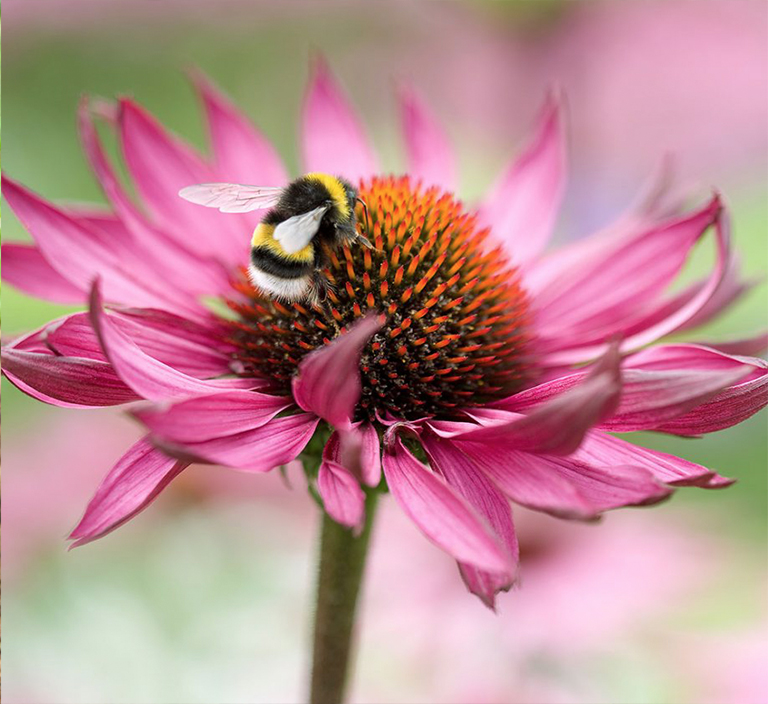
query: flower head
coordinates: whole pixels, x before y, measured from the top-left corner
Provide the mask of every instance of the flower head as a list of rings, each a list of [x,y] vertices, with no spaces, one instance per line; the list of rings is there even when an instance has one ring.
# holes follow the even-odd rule
[[[201,157],[130,100],[97,112],[115,128],[143,209],[127,195],[104,153],[88,102],[80,105],[80,130],[87,156],[111,205],[108,211],[56,206],[6,178],[3,192],[36,244],[4,244],[6,279],[24,291],[59,302],[88,302],[88,311],[67,316],[4,346],[3,373],[22,390],[46,402],[71,408],[139,403],[130,410],[149,430],[105,477],[72,536],[75,546],[99,538],[139,513],[192,461],[261,473],[314,453],[320,464],[308,477],[331,517],[353,529],[362,525],[365,491],[387,489],[428,538],[456,558],[467,586],[488,604],[514,581],[518,551],[509,500],[559,516],[590,520],[608,509],[659,502],[677,486],[723,487],[731,481],[686,460],[632,445],[610,433],[650,430],[693,436],[735,425],[768,403],[766,363],[750,356],[765,342],[764,337],[718,345],[656,343],[667,334],[696,326],[721,312],[746,289],[730,254],[727,217],[719,195],[690,212],[682,212],[659,180],[630,212],[605,231],[551,253],[545,252],[565,184],[565,157],[560,102],[548,97],[532,140],[479,205],[467,208],[453,194],[454,163],[443,131],[411,90],[400,94],[409,161],[407,177],[381,176],[362,127],[324,65],[318,64],[305,104],[302,128],[303,170],[336,173],[356,183],[368,206],[368,219],[359,213],[359,227],[374,248],[352,245],[328,252],[326,305],[282,304],[255,291],[244,274],[256,215],[208,212],[176,196],[185,185],[219,181],[285,186],[287,173],[268,141],[202,77],[195,77],[211,130],[212,157]],[[666,292],[693,246],[712,231],[718,255],[710,277],[675,295]]]

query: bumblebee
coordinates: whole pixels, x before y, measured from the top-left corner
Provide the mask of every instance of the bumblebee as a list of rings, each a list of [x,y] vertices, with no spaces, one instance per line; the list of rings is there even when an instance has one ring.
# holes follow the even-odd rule
[[[270,208],[254,231],[251,243],[249,274],[253,284],[270,297],[289,302],[305,300],[315,303],[325,300],[329,285],[321,272],[327,265],[324,243],[335,249],[348,243],[359,242],[370,247],[370,242],[357,231],[355,205],[358,201],[365,205],[352,185],[342,178],[322,173],[309,173],[293,181],[283,188],[261,187],[236,184],[217,183],[193,185],[182,189],[178,194],[190,202],[217,209],[225,213],[241,213],[264,208]]]

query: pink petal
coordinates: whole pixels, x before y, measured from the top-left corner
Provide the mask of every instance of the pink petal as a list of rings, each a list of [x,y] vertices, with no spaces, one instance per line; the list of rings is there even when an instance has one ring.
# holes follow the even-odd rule
[[[557,474],[570,482],[584,499],[599,513],[621,507],[650,505],[660,502],[669,496],[673,490],[661,484],[647,468],[630,464],[619,464],[603,465],[586,463],[570,457],[561,458],[536,458],[546,462]]]
[[[491,228],[503,244],[513,263],[524,267],[540,255],[547,245],[552,233],[564,192],[566,167],[565,143],[561,122],[561,106],[558,98],[550,94],[543,108],[533,139],[502,176],[481,208],[480,215],[482,224]]]
[[[592,519],[604,511],[624,506],[645,505],[658,502],[671,492],[659,483],[647,468],[626,463],[613,465],[585,462],[576,454],[566,457],[509,451],[502,454],[493,446],[477,443],[456,443],[456,448],[460,450],[506,495],[519,504],[557,516],[572,519]]]
[[[422,438],[422,443],[430,458],[430,463],[446,479],[447,483],[460,493],[488,523],[512,559],[512,568],[502,574],[481,570],[468,563],[459,563],[460,570],[469,590],[480,598],[489,608],[494,609],[496,592],[508,590],[514,582],[516,565],[519,557],[519,549],[508,501],[462,452],[456,450],[451,443],[428,435]]]
[[[729,428],[746,420],[768,405],[768,375],[762,374],[761,376],[730,387],[717,394],[710,400],[702,404],[686,414],[654,427],[655,431],[687,436],[696,436]]]
[[[227,345],[217,342],[212,335],[207,343],[198,342],[195,336],[203,337],[198,332],[201,326],[169,313],[154,311],[144,311],[138,314],[125,311],[113,313],[110,320],[146,354],[186,374],[199,378],[220,376],[231,372]],[[82,356],[87,358],[105,360],[99,341],[92,327],[88,313],[80,313],[70,316],[50,331],[47,337],[48,344],[60,354],[70,356]],[[152,316],[164,321],[164,327],[144,324]]]
[[[184,373],[197,378],[209,378],[231,373],[230,346],[221,339],[210,335],[208,342],[200,342],[196,337],[204,337],[205,330],[191,321],[169,313],[157,313],[153,316],[153,312],[134,314],[128,310],[114,313],[112,318],[120,329],[127,335],[148,355]],[[160,328],[151,321],[152,317],[163,321],[164,325]]]
[[[670,194],[673,178],[673,162],[667,154],[627,211],[608,226],[593,234],[557,248],[532,264],[525,272],[525,285],[536,301],[561,280],[570,280],[574,274],[604,257],[606,252],[614,250],[623,243],[632,239],[656,225],[660,219],[667,219],[678,214],[682,198],[674,191]]]
[[[429,540],[461,562],[465,562],[483,570],[498,573],[507,573],[513,569],[512,559],[501,546],[484,521],[468,502],[447,485],[445,481],[422,464],[404,446],[396,435],[384,454],[383,467],[389,488],[399,505]]]
[[[251,229],[248,219],[235,215],[223,215],[185,201],[177,195],[181,188],[195,184],[215,181],[215,173],[188,146],[166,132],[158,122],[136,104],[128,100],[122,100],[120,107],[119,123],[124,156],[129,171],[143,200],[147,203],[160,226],[167,231],[176,233],[177,238],[185,237],[190,249],[199,255],[223,258],[226,262],[239,263],[246,261]]]
[[[605,317],[612,312],[616,318],[622,312],[639,309],[641,303],[652,300],[664,290],[681,269],[692,247],[715,221],[722,207],[719,198],[714,197],[700,209],[681,218],[677,218],[653,225],[629,238],[606,243],[600,254],[581,266],[572,268],[570,272],[539,293],[535,299],[540,309],[539,320],[542,332],[546,334],[549,326],[563,325],[568,329],[581,327],[598,315]]]
[[[698,343],[701,345],[729,355],[743,355],[753,357],[764,353],[768,348],[768,332],[763,332],[752,337],[716,342],[708,342]]]
[[[626,432],[651,429],[668,420],[674,419],[710,399],[748,374],[749,367],[742,365],[725,371],[650,371],[628,368],[623,369],[623,384],[622,399],[616,412],[600,424],[600,428],[617,432]]]
[[[677,345],[651,348],[627,358],[623,364],[621,400],[615,412],[599,424],[600,428],[620,432],[654,429],[666,421],[679,417],[725,390],[754,371],[756,367],[747,360],[730,357],[692,345]],[[494,404],[496,409],[514,413],[528,412],[572,389],[584,379],[586,372],[576,372],[540,384]],[[504,419],[503,414],[498,414],[498,419]]]
[[[232,435],[262,426],[272,420],[278,413],[291,405],[290,398],[273,396],[252,391],[233,390],[184,400],[170,405],[136,410],[132,414],[146,425],[150,431],[168,441],[182,444],[188,442],[199,442]]]
[[[672,486],[696,486],[706,488],[721,488],[732,484],[733,480],[723,477],[704,467],[672,455],[638,446],[598,430],[589,432],[581,446],[571,458],[577,461],[611,467],[630,464],[647,470],[660,481]]]
[[[494,446],[496,452],[503,453],[509,450],[556,454],[569,454],[575,450],[589,429],[614,412],[619,401],[621,390],[618,355],[614,346],[582,381],[565,392],[555,396],[529,414],[490,426],[471,429],[452,438],[456,442],[486,443]]]
[[[83,148],[89,163],[103,190],[105,195],[119,217],[134,234],[145,240],[151,239],[151,226],[135,206],[125,191],[110,164],[103,149],[92,118],[88,97],[82,97],[78,111],[78,128]]]
[[[361,391],[359,364],[362,351],[369,339],[382,325],[381,320],[374,314],[355,322],[349,331],[341,334],[329,344],[308,354],[302,361],[293,380],[293,394],[297,404],[306,411],[314,413],[339,429],[349,429]]]
[[[90,303],[90,317],[92,326],[98,338],[105,355],[118,375],[128,387],[147,400],[160,401],[175,398],[210,394],[226,386],[226,380],[219,381],[215,380],[203,381],[182,373],[150,356],[141,350],[103,310],[98,281],[92,288]]]
[[[332,433],[324,448],[323,457],[342,466],[366,485],[372,487],[378,486],[381,478],[381,454],[379,437],[375,427],[369,423],[362,423],[351,432],[344,433],[344,435],[354,435],[349,441],[354,446],[350,448],[345,448],[342,436],[337,430]],[[354,454],[353,458],[348,457],[350,452]]]
[[[275,148],[229,100],[201,72],[195,72],[192,77],[203,104],[206,114],[215,167],[221,181],[266,186],[284,186],[288,180],[288,174]]]
[[[61,276],[82,292],[88,291],[95,276],[103,277],[104,293],[108,300],[130,305],[151,306],[158,303],[159,293],[149,290],[146,283],[132,277],[105,236],[97,230],[78,223],[60,209],[45,201],[4,175],[2,185],[3,193],[11,208],[34,239],[42,255]]]
[[[103,149],[93,122],[87,99],[82,99],[78,114],[78,127],[86,156],[108,200],[119,217],[119,222],[129,231],[136,250],[133,254],[144,257],[143,270],[154,269],[164,283],[167,291],[175,289],[189,297],[189,292],[209,295],[230,290],[227,272],[215,262],[202,260],[199,254],[193,255],[188,248],[191,244],[194,248],[195,238],[189,238],[189,232],[176,230],[162,231],[150,223],[132,202],[116,175]],[[126,238],[115,239],[115,243],[122,243]],[[192,269],[196,272],[194,278],[188,274]],[[152,266],[156,261],[160,268]],[[126,244],[123,249],[132,249]]]
[[[663,297],[646,306],[642,306],[622,319],[617,326],[616,319],[608,319],[579,338],[579,346],[591,342],[597,342],[618,333],[625,337],[632,337],[668,319],[690,303],[707,286],[708,278],[690,286],[679,293],[670,297]],[[705,324],[730,307],[752,287],[753,283],[740,281],[736,261],[732,260],[719,286],[706,303],[701,307],[699,311],[678,328],[678,332]],[[556,342],[555,347],[563,344]]]
[[[357,117],[322,59],[318,59],[315,63],[304,107],[302,130],[302,162],[304,172],[325,172],[339,175],[355,183],[361,179],[375,174],[378,169],[371,145]]]
[[[326,511],[337,523],[361,531],[365,515],[365,495],[356,478],[341,465],[324,459],[319,468],[317,483],[317,489],[322,499]]]
[[[48,263],[36,246],[12,242],[2,243],[3,281],[28,295],[62,304],[71,304],[82,303],[84,296],[84,292],[63,277]]]
[[[645,349],[626,358],[626,365],[638,369],[658,371],[671,371],[690,370],[715,372],[739,369],[744,365],[748,365],[756,371],[768,368],[768,363],[761,359],[752,357],[745,357],[728,353],[701,345],[689,343],[658,345]]]
[[[600,271],[588,270],[577,291],[572,289],[570,301],[540,311],[540,320],[547,317],[539,331],[543,339],[549,337],[550,341],[577,339],[585,340],[584,331],[562,319],[557,323],[549,314],[555,309],[559,316],[579,316],[580,324],[585,324],[584,312],[589,310],[604,317],[599,322],[601,333],[592,336],[594,343],[571,348],[571,342],[566,343],[567,348],[548,355],[546,363],[555,365],[579,362],[601,353],[605,345],[596,341],[613,332],[622,332],[621,321],[624,316],[631,316],[647,295],[657,295],[659,287],[665,286],[679,269],[692,244],[700,237],[714,219],[717,248],[717,262],[706,284],[687,303],[660,320],[654,320],[648,327],[623,338],[622,350],[636,349],[678,329],[699,313],[717,291],[729,267],[730,241],[727,219],[721,208],[719,198],[715,196],[709,205],[691,218],[656,230],[653,236],[636,240],[606,261]],[[684,243],[684,248],[680,248],[681,239],[669,242],[669,232],[678,232]],[[582,299],[581,309],[573,310],[573,305]],[[609,324],[612,319],[617,320],[617,326]],[[591,297],[587,300],[582,300],[586,292]]]
[[[600,511],[585,499],[569,479],[558,472],[558,457],[544,456],[504,449],[490,442],[454,443],[454,451],[463,453],[500,491],[518,504],[557,516],[572,519],[593,519]]]
[[[70,547],[78,547],[104,536],[129,520],[147,507],[173,479],[185,469],[187,465],[165,455],[156,449],[144,438],[133,445],[108,474],[89,503],[84,515],[69,537],[74,541]]]
[[[629,358],[629,363],[636,367],[655,371],[682,370],[696,370],[713,378],[719,375],[724,379],[730,374],[733,378],[719,390],[684,414],[677,413],[673,419],[660,418],[648,425],[649,429],[683,435],[698,435],[730,427],[747,419],[768,404],[768,363],[760,359],[730,355],[720,351],[696,345],[679,344],[661,346],[644,350]]]
[[[153,440],[165,451],[186,460],[227,466],[251,472],[266,472],[292,461],[300,454],[313,435],[319,419],[311,414],[299,414],[276,418],[261,426],[232,435],[196,442],[176,443],[158,436]]]
[[[44,402],[61,407],[81,408],[109,406],[132,402],[140,398],[123,383],[109,363],[76,357],[65,357],[4,347],[2,355],[2,372],[14,385],[27,394]]]
[[[438,186],[450,191],[455,191],[457,170],[454,155],[448,138],[441,126],[413,90],[409,87],[402,87],[399,95],[402,127],[405,138],[408,159],[407,172],[413,177],[422,181],[425,186]]]
[[[362,461],[362,481],[368,486],[373,487],[378,486],[381,478],[381,451],[378,433],[375,427],[369,423],[363,423],[358,428],[362,443],[361,457]]]

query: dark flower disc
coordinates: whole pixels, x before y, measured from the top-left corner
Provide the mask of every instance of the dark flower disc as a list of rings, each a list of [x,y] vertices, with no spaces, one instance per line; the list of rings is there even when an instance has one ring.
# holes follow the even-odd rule
[[[486,404],[520,390],[526,375],[528,301],[515,269],[509,267],[506,254],[492,245],[487,229],[478,229],[476,216],[467,212],[451,194],[413,184],[408,177],[377,177],[360,184],[360,195],[368,205],[368,219],[358,210],[358,229],[374,244],[375,250],[358,245],[328,252],[331,265],[324,272],[333,289],[324,308],[300,303],[283,303],[265,298],[250,285],[244,273],[234,285],[240,296],[228,303],[239,319],[231,324],[240,373],[270,379],[273,390],[289,394],[291,378],[305,353],[327,343],[368,312],[382,313],[387,321],[364,349],[361,361],[362,394],[356,418],[375,420],[377,415],[411,419],[427,416],[455,418],[455,409]]]

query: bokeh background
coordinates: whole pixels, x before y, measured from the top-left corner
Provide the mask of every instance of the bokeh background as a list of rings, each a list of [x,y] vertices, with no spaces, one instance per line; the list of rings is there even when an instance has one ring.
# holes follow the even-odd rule
[[[557,237],[562,241],[586,235],[622,210],[663,153],[673,151],[683,180],[703,195],[716,184],[733,208],[735,236],[747,276],[761,280],[727,317],[698,334],[698,339],[724,339],[767,327],[768,5],[761,1],[567,2],[214,2],[210,0],[4,0],[3,169],[51,199],[104,202],[80,152],[74,125],[78,96],[132,94],[172,128],[203,148],[203,127],[183,69],[198,66],[227,91],[274,141],[295,172],[298,116],[312,53],[324,53],[368,125],[388,169],[403,168],[394,89],[401,80],[416,86],[445,124],[461,158],[461,196],[471,199],[482,193],[525,135],[549,86],[562,85],[570,105],[570,186]],[[711,467],[739,481],[726,491],[683,490],[663,506],[612,513],[598,526],[576,525],[517,511],[522,543],[522,586],[502,598],[497,616],[466,593],[451,560],[426,542],[387,500],[378,519],[362,610],[363,627],[351,700],[360,702],[595,703],[750,703],[768,701],[766,583],[766,417],[764,412],[738,427],[694,441],[644,435],[637,440]],[[18,704],[297,702],[305,695],[317,516],[298,472],[288,472],[290,487],[278,476],[251,477],[218,468],[193,467],[137,520],[97,543],[67,554],[64,540],[97,483],[139,431],[128,419],[113,411],[80,412],[44,407],[3,383],[3,695]],[[66,311],[2,287],[3,336],[7,338]],[[7,209],[2,236],[16,241],[27,236]],[[688,281],[712,261],[706,244],[684,275]]]

